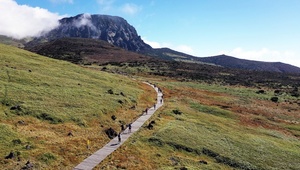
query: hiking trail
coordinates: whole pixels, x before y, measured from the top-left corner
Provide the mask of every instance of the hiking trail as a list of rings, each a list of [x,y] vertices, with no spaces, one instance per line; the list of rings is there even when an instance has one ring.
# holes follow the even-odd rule
[[[74,170],[91,170],[95,167],[109,155],[122,145],[128,138],[141,128],[144,123],[155,113],[155,111],[163,105],[163,94],[159,89],[159,88],[149,83],[145,82],[144,83],[149,85],[153,88],[154,88],[157,94],[157,98],[156,107],[152,106],[152,107],[148,109],[147,114],[145,114],[145,113],[136,120],[131,124],[131,132],[129,132],[128,126],[121,134],[121,142],[119,142],[118,137],[118,136],[114,138],[108,143],[100,149],[84,160],[73,169]]]

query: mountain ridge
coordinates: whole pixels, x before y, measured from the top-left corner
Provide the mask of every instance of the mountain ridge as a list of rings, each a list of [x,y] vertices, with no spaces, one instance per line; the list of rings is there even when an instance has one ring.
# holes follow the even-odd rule
[[[152,57],[161,58],[168,60],[182,61],[187,62],[204,63],[209,64],[216,65],[228,68],[241,69],[260,71],[280,72],[281,73],[295,73],[300,74],[300,69],[299,67],[288,64],[281,62],[273,62],[257,61],[253,60],[241,59],[236,57],[225,55],[226,54],[207,57],[198,57],[180,52],[173,50],[169,48],[157,48],[159,49],[154,49],[151,51],[145,51],[145,54],[152,56]]]
[[[129,24],[125,19],[117,16],[104,15],[94,14],[96,15],[84,14],[80,14],[75,16],[63,18],[59,21],[60,25],[56,28],[35,39],[26,45],[32,46],[38,43],[43,42],[47,42],[56,39],[67,37],[73,37],[88,38],[102,40],[109,42],[109,43],[127,50],[136,52],[151,48],[151,46],[145,43],[137,33],[134,27]]]
[[[85,38],[103,40],[115,46],[120,47],[126,50],[161,59],[168,60],[172,60],[184,62],[188,62],[214,65],[218,65],[223,67],[243,69],[251,70],[266,71],[285,73],[296,73],[300,74],[300,68],[292,65],[279,62],[265,62],[239,59],[234,57],[230,58],[232,56],[224,57],[225,55],[206,57],[197,57],[167,48],[160,48],[156,49],[144,42],[138,34],[135,28],[127,22],[124,18],[116,16],[104,15],[97,14],[93,15],[87,14],[81,14],[71,17],[67,17],[60,20],[60,26],[41,36],[35,38],[25,45],[27,49],[33,48],[42,43],[51,41],[62,38]],[[223,62],[218,62],[220,60]]]
[[[241,59],[231,56],[226,55],[222,54],[224,55],[220,55],[208,57],[202,57],[198,59],[200,61],[222,66],[225,67],[241,69],[245,69],[259,71],[268,71],[272,72],[289,73],[300,73],[300,68],[292,65],[280,62],[273,62],[257,61],[253,60]]]

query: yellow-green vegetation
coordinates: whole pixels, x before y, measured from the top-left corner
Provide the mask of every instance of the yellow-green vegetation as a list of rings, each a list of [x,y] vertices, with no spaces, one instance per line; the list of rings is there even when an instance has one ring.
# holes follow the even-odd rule
[[[121,123],[128,123],[136,118],[147,105],[153,103],[155,98],[155,93],[151,88],[144,84],[126,77],[86,68],[66,62],[52,59],[10,46],[0,44],[0,139],[0,168],[13,169],[19,169],[24,166],[27,160],[31,161],[36,169],[55,169],[64,168],[69,169],[77,164],[94,151],[104,145],[110,139],[105,135],[104,130],[111,127],[119,132]],[[13,159],[4,159],[11,151],[15,154]],[[87,147],[87,139],[91,142],[88,150]],[[112,120],[113,115],[118,119]],[[129,109],[135,106],[134,109]]]
[[[300,169],[299,114],[299,106],[283,102],[281,103],[274,103],[268,99],[256,94],[255,90],[242,87],[235,87],[205,84],[194,82],[178,82],[171,80],[160,81],[153,79],[163,90],[165,94],[165,104],[150,121],[155,121],[154,129],[150,130],[145,127],[141,130],[139,134],[129,140],[123,148],[123,146],[97,167],[104,168],[153,169],[257,169]],[[295,111],[288,111],[288,108]]]
[[[164,91],[164,104],[139,132],[135,134],[117,150],[100,164],[96,169],[224,169],[300,169],[300,125],[299,104],[296,98],[289,95],[279,94],[279,102],[274,102],[269,99],[274,96],[274,91],[266,88],[263,94],[256,92],[260,89],[238,86],[225,86],[221,84],[208,84],[196,81],[182,82],[162,77],[147,75],[147,79],[156,84]],[[85,68],[65,62],[51,59],[5,45],[0,45],[0,84],[0,157],[0,169],[21,169],[27,160],[31,161],[36,169],[71,169],[85,158],[105,144],[109,140],[103,131],[110,127],[119,130],[121,124],[128,123],[137,117],[146,106],[152,105],[156,96],[152,88],[124,76],[103,72],[104,67],[92,66]],[[121,70],[119,66],[113,65],[105,66],[108,71],[142,76],[146,72],[154,71],[147,67],[132,68],[125,64]],[[11,151],[15,154],[13,159],[5,159]],[[151,122],[154,128],[149,130],[146,125]],[[112,120],[113,115],[118,119]]]

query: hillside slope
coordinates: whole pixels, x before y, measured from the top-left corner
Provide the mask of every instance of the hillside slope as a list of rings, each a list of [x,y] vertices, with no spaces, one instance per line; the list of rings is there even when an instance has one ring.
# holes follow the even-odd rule
[[[300,72],[300,68],[295,66],[279,62],[266,62],[250,60],[241,59],[225,55],[221,55],[208,57],[198,57],[190,55],[180,52],[167,48],[160,48],[156,49],[151,49],[143,51],[142,53],[156,58],[162,58],[160,59],[170,60],[181,61],[191,63],[198,63],[222,66],[221,67],[247,70],[264,71],[283,73],[295,73],[299,74]]]
[[[105,41],[85,38],[62,38],[58,39],[48,42],[39,44],[35,46],[27,47],[24,49],[46,56],[57,59],[69,61],[75,63],[94,63],[101,64],[111,62],[116,62],[139,61],[146,61],[151,59],[151,57],[129,51],[113,45]]]
[[[251,60],[239,59],[234,57],[223,55],[217,55],[219,56],[205,57],[198,58],[198,61],[215,64],[215,65],[219,65],[224,67],[242,69],[252,70],[261,71],[279,72],[282,73],[300,73],[300,68],[298,67],[283,63],[279,62],[267,62],[255,61]]]
[[[29,159],[36,169],[70,169],[80,162],[88,155],[105,144],[109,139],[104,131],[111,127],[119,132],[120,125],[130,122],[137,117],[145,106],[154,103],[155,95],[150,87],[139,83],[128,78],[99,71],[83,68],[65,61],[56,60],[41,56],[30,52],[6,45],[0,44],[0,136],[0,169],[21,169]],[[4,159],[11,152],[15,153],[13,159]],[[88,147],[91,149],[87,149],[87,140],[90,141]],[[116,117],[116,120],[111,119],[112,116]],[[129,109],[135,106],[134,109]]]

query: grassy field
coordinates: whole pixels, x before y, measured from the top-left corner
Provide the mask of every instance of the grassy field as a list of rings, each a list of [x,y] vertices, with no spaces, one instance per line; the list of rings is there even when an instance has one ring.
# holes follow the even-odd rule
[[[34,169],[71,169],[85,158],[105,144],[110,139],[105,135],[104,130],[111,127],[118,131],[121,124],[130,122],[138,116],[147,105],[153,104],[156,96],[152,88],[140,82],[146,80],[156,84],[161,87],[164,93],[165,103],[147,123],[123,145],[99,165],[95,169],[209,169],[213,170],[242,169],[300,169],[300,119],[299,98],[286,94],[277,94],[279,102],[273,102],[269,99],[275,96],[274,89],[265,87],[263,94],[256,93],[260,88],[237,86],[227,86],[216,83],[207,84],[200,81],[179,81],[161,76],[145,75],[145,72],[152,72],[151,67],[139,68],[134,68],[124,65],[122,69],[117,66],[111,65],[105,66],[109,71],[122,74],[135,75],[135,80],[125,76],[103,72],[103,67],[92,65],[87,68],[65,62],[47,58],[16,48],[0,44],[0,84],[0,169],[21,169],[28,159],[34,164]],[[151,121],[155,121],[153,130],[149,130],[145,126]],[[12,159],[4,159],[12,150],[16,156]],[[117,119],[115,121],[110,118],[114,115]],[[87,140],[91,142],[87,150]],[[73,136],[68,136],[68,132],[72,132]]]
[[[20,49],[0,44],[0,103],[0,167],[8,169],[20,169],[29,160],[33,163],[36,169],[52,169],[65,168],[69,169],[80,162],[91,153],[105,144],[110,139],[105,135],[104,130],[111,127],[119,132],[121,123],[128,123],[135,119],[148,104],[153,104],[155,97],[155,93],[151,88],[144,84],[126,77],[107,73],[98,70],[85,68],[66,62],[43,57]],[[4,159],[11,151],[16,155],[13,159]],[[87,139],[91,143],[90,150],[87,149]],[[115,121],[110,118],[114,115],[118,118]],[[74,136],[67,136],[70,131]],[[134,105],[136,109],[129,109]]]
[[[180,82],[169,80],[162,81],[157,79],[151,80],[162,87],[165,94],[165,104],[151,120],[155,121],[154,129],[150,130],[145,127],[135,136],[128,141],[124,147],[123,146],[97,167],[104,169],[118,169],[122,168],[133,169],[248,169],[299,169],[300,165],[299,161],[300,155],[299,126],[299,106],[294,103],[281,102],[277,103],[270,101],[269,97],[271,92],[261,95],[257,94],[255,89],[204,84],[195,82]],[[281,101],[293,99],[288,97]]]

